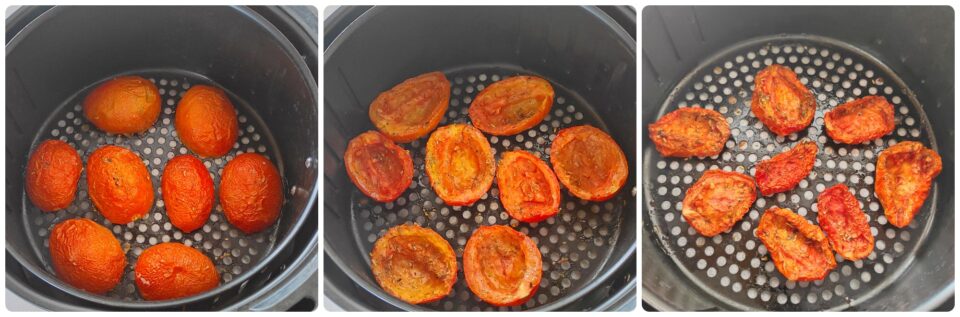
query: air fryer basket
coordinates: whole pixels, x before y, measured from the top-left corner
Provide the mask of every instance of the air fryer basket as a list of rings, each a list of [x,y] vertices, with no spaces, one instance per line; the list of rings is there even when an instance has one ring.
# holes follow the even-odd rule
[[[167,308],[214,309],[231,305],[239,294],[255,293],[284,268],[274,259],[294,251],[288,248],[310,214],[316,199],[317,162],[316,141],[316,85],[300,54],[278,31],[252,9],[238,7],[56,7],[42,13],[7,42],[7,215],[7,259],[30,272],[32,283],[54,286],[57,300],[89,308],[154,309]],[[194,233],[182,233],[171,227],[164,213],[162,198],[158,193],[155,206],[144,219],[124,226],[108,224],[90,205],[82,178],[79,195],[69,210],[43,214],[23,197],[23,167],[32,145],[53,137],[72,143],[85,156],[102,144],[119,144],[138,152],[148,168],[155,188],[159,187],[159,175],[166,161],[176,155],[189,153],[179,142],[172,124],[176,102],[185,90],[196,84],[216,85],[227,91],[238,110],[241,133],[233,150],[224,158],[203,160],[216,180],[228,158],[242,152],[258,152],[272,159],[283,176],[285,201],[277,224],[264,232],[246,236],[225,222],[221,209],[216,207],[206,225]],[[195,246],[213,259],[221,275],[221,286],[209,292],[188,298],[158,302],[139,301],[129,269],[118,287],[104,296],[82,292],[58,280],[48,265],[46,239],[51,225],[72,217],[87,217],[107,225],[128,251],[128,264],[132,266],[141,250],[159,242],[176,241]],[[162,114],[151,130],[131,137],[111,135],[98,130],[83,119],[79,104],[90,88],[101,81],[123,74],[141,75],[155,82],[163,95]]]
[[[736,309],[741,310],[897,310],[934,308],[953,294],[953,187],[952,82],[952,34],[927,34],[928,29],[944,30],[939,25],[953,20],[934,9],[822,8],[785,9],[769,8],[708,8],[649,7],[644,12],[645,33],[644,40],[644,127],[677,107],[702,107],[719,111],[731,125],[731,137],[721,155],[700,159],[662,158],[644,137],[644,172],[644,300],[655,309],[678,310]],[[849,185],[866,213],[876,241],[874,253],[861,261],[843,261],[822,281],[792,283],[777,272],[767,252],[753,232],[763,211],[772,206],[788,207],[816,223],[816,195],[837,182]],[[679,216],[685,190],[707,169],[733,170],[752,175],[756,163],[790,147],[803,138],[816,141],[820,148],[813,172],[793,190],[767,197],[759,197],[746,216],[729,231],[709,239],[699,235]],[[920,213],[906,229],[889,226],[873,190],[876,156],[886,147],[905,140],[919,141],[939,152],[945,165]],[[790,67],[817,98],[818,110],[813,124],[803,131],[784,137],[774,136],[749,111],[755,73],[773,62]],[[895,106],[897,128],[891,134],[867,144],[845,145],[835,143],[823,132],[823,113],[846,101],[869,95],[882,95]],[[852,9],[867,20],[906,22],[900,15],[925,17],[926,24],[911,25],[911,32],[919,35],[918,43],[906,43],[887,34],[858,34],[856,30],[832,24],[828,30],[817,27],[817,21],[850,16]],[[914,48],[898,52],[900,59],[892,63],[883,56],[905,46]],[[801,30],[815,34],[763,34],[770,31],[791,33]],[[928,51],[938,51],[944,55],[922,56]],[[739,24],[744,15],[758,18]],[[928,68],[927,63],[938,64],[940,68]]]
[[[422,169],[426,138],[402,145],[412,153],[416,172],[414,182],[396,202],[380,204],[361,195],[347,177],[341,160],[348,141],[363,131],[374,129],[367,116],[368,104],[377,94],[414,75],[435,70],[443,71],[452,83],[451,106],[440,125],[469,121],[466,110],[476,93],[498,80],[526,73],[549,79],[556,90],[556,99],[549,117],[530,130],[508,137],[487,136],[496,153],[521,148],[548,160],[550,143],[560,128],[588,123],[609,132],[623,149],[630,162],[635,162],[635,122],[621,119],[635,116],[635,50],[633,40],[608,16],[596,8],[506,7],[446,8],[374,7],[355,20],[331,45],[325,55],[325,252],[332,262],[365,291],[386,303],[387,309],[422,310],[532,310],[560,309],[588,294],[594,287],[612,278],[613,273],[635,256],[635,166],[630,165],[630,179],[618,195],[607,202],[593,203],[576,199],[564,191],[560,214],[537,224],[524,224],[511,219],[499,204],[496,185],[473,206],[448,207],[434,194]],[[535,298],[520,306],[497,308],[480,301],[467,288],[461,271],[452,294],[434,303],[418,306],[408,305],[386,294],[371,277],[368,254],[374,241],[388,228],[404,223],[414,223],[436,230],[451,243],[459,257],[468,238],[478,225],[507,224],[529,235],[539,246],[544,260],[543,277]]]

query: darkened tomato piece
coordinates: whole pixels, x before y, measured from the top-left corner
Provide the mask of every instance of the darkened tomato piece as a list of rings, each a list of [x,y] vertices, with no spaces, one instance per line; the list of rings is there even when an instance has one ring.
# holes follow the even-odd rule
[[[466,281],[470,290],[482,300],[492,305],[499,306],[513,306],[525,303],[534,295],[539,286],[542,273],[542,263],[541,254],[538,248],[531,238],[522,233],[504,225],[480,226],[470,237],[463,252],[463,268]]]
[[[864,258],[870,254],[874,247],[874,238],[872,234],[866,217],[854,195],[849,192],[849,188],[843,184],[838,184],[825,190],[818,196],[817,205],[818,210],[817,215],[818,222],[827,235],[830,243],[835,251],[847,260],[855,261]]]
[[[649,135],[659,153],[665,157],[690,157],[697,156],[702,157],[718,155],[723,149],[725,141],[729,138],[730,134],[729,126],[724,117],[716,111],[697,107],[688,107],[679,109],[667,114],[649,126]]]
[[[430,137],[427,143],[425,163],[426,169],[431,185],[437,194],[446,204],[454,206],[470,205],[476,201],[491,187],[495,174],[495,163],[491,147],[481,132],[473,126],[465,124],[452,124],[437,129]]]
[[[368,131],[359,135],[350,141],[344,155],[346,169],[350,179],[365,195],[380,202],[389,202],[394,200],[402,194],[412,182],[413,174],[413,164],[409,152],[396,144],[381,133],[374,131]]]
[[[505,210],[515,219],[526,222],[538,222],[558,214],[560,201],[560,186],[554,173],[544,161],[526,151],[517,150],[503,153],[497,169],[497,181],[500,194],[499,198]]]
[[[827,133],[835,142],[850,144],[855,144],[879,138],[892,132],[895,126],[893,105],[881,96],[868,96],[842,104],[824,115],[824,121]]]
[[[818,149],[815,143],[808,141],[802,141],[793,148],[777,155],[767,160],[759,162],[756,166],[755,176],[762,195],[766,196],[781,192],[787,191],[793,188],[811,172],[814,166]]]
[[[608,134],[597,128],[586,125],[560,129],[551,146],[551,163],[560,182],[575,196],[582,199],[592,201],[603,201],[613,197],[625,184],[629,172],[625,155],[617,143]]]
[[[60,140],[46,140],[39,144],[30,155],[26,166],[25,181],[25,187],[28,198],[41,210],[48,212],[65,209],[71,205],[75,198],[83,166],[81,158],[75,149],[69,144]]]
[[[798,79],[794,71],[781,65],[774,64],[760,71],[755,78],[755,89],[751,102],[751,109],[755,116],[773,132],[778,135],[784,136],[804,129],[812,122],[817,106],[813,95]]]
[[[378,130],[396,142],[409,142],[424,136],[437,127],[448,107],[450,95],[450,83],[442,72],[431,72],[408,79],[377,96],[370,105],[369,112],[369,117]]]
[[[433,230],[413,225],[399,225],[388,230],[384,236],[377,240],[370,255],[372,272],[379,285],[389,294],[411,304],[419,304],[432,302],[441,299],[450,293],[457,278],[457,258],[451,245]]]
[[[682,215],[687,222],[702,235],[709,237],[714,236],[729,229],[746,214],[756,199],[756,192],[753,179],[746,175],[734,172],[728,172],[720,170],[708,170],[687,191],[682,204]]]
[[[515,76],[493,83],[478,93],[468,109],[472,124],[482,131],[494,135],[514,135],[539,124],[550,111],[554,97],[554,91],[550,83],[541,78],[533,76]]]
[[[891,224],[901,228],[907,226],[918,212],[928,195],[933,179],[942,171],[942,164],[940,156],[933,150],[925,148],[922,143],[911,141],[904,141],[888,148],[881,152],[877,160],[875,191],[883,207],[885,215]]]
[[[779,272],[792,281],[807,281],[822,280],[837,264],[826,237],[819,227],[809,222],[803,217],[787,209],[772,207],[762,215],[755,233],[767,249]]]

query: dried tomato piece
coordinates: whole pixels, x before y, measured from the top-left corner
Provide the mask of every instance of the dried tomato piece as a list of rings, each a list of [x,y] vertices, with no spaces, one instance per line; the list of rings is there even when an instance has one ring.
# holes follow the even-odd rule
[[[451,244],[433,230],[415,225],[399,225],[388,230],[385,235],[376,241],[370,255],[372,272],[379,285],[389,294],[411,304],[419,304],[432,302],[441,299],[450,293],[457,279],[457,259]]]
[[[71,205],[75,198],[83,167],[82,159],[72,145],[60,140],[45,140],[37,146],[30,155],[26,165],[25,186],[27,196],[41,211],[50,212],[65,209]]]
[[[437,127],[448,107],[451,89],[449,81],[442,72],[431,72],[408,79],[377,96],[373,101],[370,106],[368,115],[378,130],[396,142],[404,143],[413,141],[427,134]]]
[[[486,133],[494,135],[513,135],[531,128],[541,122],[550,111],[554,97],[554,91],[549,82],[541,78],[533,76],[515,76],[493,83],[478,93],[469,106],[469,115],[474,126]]]
[[[796,145],[794,148],[779,154],[767,160],[762,161],[756,165],[755,176],[762,195],[766,196],[781,192],[784,192],[792,189],[812,171],[816,158],[818,148],[816,144],[805,140]]]
[[[787,209],[776,207],[771,207],[762,215],[755,234],[766,247],[777,269],[788,279],[794,281],[808,281],[821,280],[836,266],[836,262],[826,237],[819,227],[809,222],[803,217]]]
[[[888,148],[879,154],[877,161],[875,191],[883,207],[885,215],[891,224],[901,228],[907,226],[919,211],[928,195],[933,179],[942,171],[942,164],[940,156],[933,150],[925,148],[921,143],[912,141],[904,141]]]
[[[874,245],[874,238],[872,234],[866,217],[854,195],[849,192],[849,188],[843,184],[837,184],[825,190],[818,196],[817,205],[818,210],[817,217],[819,224],[825,232],[833,249],[845,259],[854,261],[864,258],[872,252]]]
[[[482,300],[492,305],[499,306],[513,306],[523,304],[531,298],[539,287],[542,274],[542,261],[539,249],[530,237],[508,226],[497,225],[495,226],[480,226],[470,237],[463,252],[463,267],[465,279],[470,290]]]
[[[377,131],[366,131],[351,140],[344,155],[345,165],[348,176],[361,192],[379,202],[391,202],[400,196],[412,182],[413,176],[413,165],[411,157],[408,151],[397,145],[387,137]]]
[[[826,113],[824,117],[824,124],[828,135],[836,142],[850,144],[855,144],[879,138],[892,132],[895,126],[893,105],[881,96],[868,96],[845,103]]]
[[[730,135],[729,125],[721,114],[713,110],[696,107],[687,107],[678,109],[664,116],[649,126],[649,135],[659,153],[665,157],[690,157],[697,156],[702,157],[718,155],[723,150],[724,144]]]
[[[425,168],[431,185],[439,197],[447,204],[453,206],[461,206],[473,204],[489,189],[492,184],[495,174],[495,163],[492,150],[487,140],[479,130],[471,125],[463,124],[452,124],[437,129],[429,138],[426,147]]]
[[[773,132],[778,135],[784,136],[804,129],[812,122],[817,106],[813,94],[800,82],[792,69],[777,64],[766,67],[757,74],[755,80],[755,89],[751,102],[751,109],[755,116]]]
[[[497,169],[497,181],[500,192],[500,200],[505,210],[515,219],[525,222],[538,222],[558,214],[560,201],[560,186],[554,173],[544,161],[526,151],[517,150],[503,153]]]
[[[572,195],[585,200],[596,201],[603,201],[613,197],[625,184],[629,172],[625,155],[614,139],[600,129],[587,125],[564,128],[559,131],[551,146],[551,163],[560,182],[569,190]]]
[[[728,230],[745,215],[756,199],[754,180],[746,175],[734,172],[728,172],[720,170],[708,170],[687,191],[682,204],[682,215],[689,224],[702,235],[711,237]]]

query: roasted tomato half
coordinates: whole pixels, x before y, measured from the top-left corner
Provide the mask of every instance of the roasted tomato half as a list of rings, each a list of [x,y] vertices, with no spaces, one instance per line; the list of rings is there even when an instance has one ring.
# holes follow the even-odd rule
[[[39,144],[31,154],[26,165],[25,187],[28,198],[41,210],[49,212],[64,209],[70,206],[75,198],[83,166],[82,160],[76,150],[69,144],[60,140],[46,140]]]
[[[551,85],[544,79],[532,76],[516,76],[493,83],[478,93],[468,109],[472,124],[482,131],[494,135],[514,135],[539,124],[550,111],[554,97],[554,91]]]
[[[751,102],[751,109],[755,116],[773,132],[778,135],[784,136],[804,129],[812,122],[817,106],[813,95],[798,79],[795,73],[790,69],[781,65],[774,64],[760,71],[755,78],[755,89]]]
[[[665,157],[691,157],[695,156],[704,157],[718,155],[723,150],[724,144],[730,135],[729,125],[721,114],[713,110],[696,107],[688,107],[679,109],[667,114],[649,126],[649,135],[659,153]]]
[[[396,142],[409,142],[424,136],[437,127],[448,107],[450,95],[450,83],[442,72],[431,72],[408,79],[377,96],[370,105],[369,112],[369,117],[378,130]]]
[[[186,297],[202,293],[217,287],[220,281],[220,276],[214,263],[208,256],[196,249],[177,242],[166,242],[149,247],[140,254],[134,267],[135,282],[142,297],[147,300],[165,300]]]
[[[101,294],[107,293],[118,285],[123,277],[126,265],[126,255],[119,241],[110,230],[91,220],[84,218],[73,218],[61,222],[55,225],[50,232],[49,245],[51,264],[59,279],[75,287],[92,293]]]
[[[384,236],[377,240],[370,255],[373,274],[379,285],[389,294],[411,304],[429,303],[440,299],[450,293],[457,278],[457,258],[450,244],[433,230],[413,225],[401,225],[389,229]]]
[[[394,200],[402,194],[412,182],[413,174],[413,165],[411,157],[408,151],[397,145],[387,137],[377,131],[368,131],[359,135],[350,141],[345,154],[345,164],[349,178],[364,194],[379,202],[389,202]]]
[[[207,221],[215,203],[215,192],[214,183],[206,167],[201,160],[191,155],[178,155],[166,163],[161,178],[161,191],[167,215],[173,225],[185,233],[189,233],[202,227]]]
[[[738,173],[719,170],[708,170],[687,191],[682,204],[682,215],[687,222],[702,235],[709,237],[714,236],[729,229],[746,214],[756,199],[756,192],[753,179],[746,175]]]
[[[497,169],[497,181],[500,194],[499,198],[505,210],[515,219],[526,222],[538,222],[558,214],[560,201],[560,186],[554,173],[544,161],[526,151],[517,150],[503,153]]]
[[[895,126],[893,105],[881,96],[868,96],[842,104],[824,115],[824,121],[827,133],[835,142],[850,144],[855,144],[879,138],[892,132]]]
[[[126,224],[141,218],[153,208],[155,195],[149,172],[140,157],[135,153],[125,148],[113,145],[105,145],[95,150],[89,157],[87,161],[87,184],[90,198],[98,211],[113,224]]]
[[[791,281],[808,281],[821,280],[836,266],[836,262],[826,237],[819,227],[809,222],[803,217],[786,208],[772,207],[762,215],[755,234],[766,247],[779,272]]]
[[[928,195],[933,179],[942,171],[942,164],[940,156],[933,150],[925,148],[921,143],[912,141],[905,141],[892,146],[881,152],[877,160],[875,191],[883,207],[885,215],[891,224],[901,228],[907,226],[918,212]]]
[[[560,182],[575,196],[582,199],[592,201],[603,201],[613,197],[625,184],[629,172],[625,155],[617,143],[608,134],[597,128],[586,125],[561,129],[550,147],[551,163]]]
[[[454,206],[470,205],[476,201],[491,187],[495,174],[495,163],[491,147],[481,132],[473,126],[465,124],[451,124],[437,129],[430,137],[427,144],[425,161],[426,172],[429,177],[431,185],[437,194],[446,204]]]
[[[818,222],[827,235],[830,243],[835,251],[847,260],[856,261],[869,255],[874,247],[874,238],[872,234],[865,214],[860,208],[859,203],[846,185],[838,184],[825,190],[818,196],[817,205],[818,210],[817,215]]]
[[[814,166],[818,149],[815,143],[808,141],[802,141],[793,148],[777,155],[767,160],[759,162],[756,166],[755,176],[762,195],[766,196],[790,190],[794,187],[810,173]]]
[[[465,279],[470,290],[482,300],[492,305],[499,306],[511,306],[523,304],[533,296],[539,287],[542,273],[542,264],[541,253],[533,240],[524,234],[507,226],[498,225],[494,226],[480,226],[470,237],[463,252],[463,267]]]

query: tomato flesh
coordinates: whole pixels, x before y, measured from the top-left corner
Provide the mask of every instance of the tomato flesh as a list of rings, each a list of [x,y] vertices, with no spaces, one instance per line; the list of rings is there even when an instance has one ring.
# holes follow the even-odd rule
[[[925,148],[922,143],[911,141],[905,141],[892,146],[881,152],[877,160],[875,191],[883,207],[886,218],[894,226],[902,228],[908,225],[919,211],[927,197],[931,188],[933,179],[942,171],[942,164],[940,156],[933,150]]]
[[[808,141],[802,141],[792,149],[779,154],[770,159],[762,161],[756,165],[756,169],[755,176],[762,195],[767,196],[777,193],[791,190],[811,172],[814,166],[818,149],[815,143]]]
[[[755,89],[751,102],[751,109],[755,116],[773,132],[778,135],[784,136],[805,129],[812,122],[817,106],[813,95],[799,80],[792,69],[774,63],[759,72],[755,79]]]
[[[472,123],[479,129],[486,133],[494,135],[513,135],[531,128],[541,122],[550,111],[554,97],[554,91],[550,83],[541,78],[533,76],[515,76],[493,83],[478,93],[468,110]]]
[[[827,133],[835,142],[850,144],[856,144],[879,138],[892,132],[895,126],[894,108],[883,96],[868,96],[842,104],[824,115],[824,123]]]
[[[725,142],[730,136],[729,126],[724,117],[716,111],[697,107],[688,107],[676,110],[668,114],[649,126],[649,135],[659,153],[665,157],[705,157],[717,155],[722,152]]]
[[[546,163],[528,152],[518,150],[503,153],[502,157],[497,170],[497,181],[500,192],[500,200],[505,210],[515,219],[526,222],[537,222],[556,215],[559,211],[560,197],[560,187],[556,177]]]
[[[465,278],[468,286],[472,292],[485,302],[497,306],[512,306],[522,304],[531,298],[539,287],[542,271],[542,261],[540,251],[531,238],[507,226],[499,225],[495,226],[482,226],[475,231],[466,244],[463,255],[463,266]]]
[[[592,201],[604,201],[614,196],[625,184],[628,174],[627,162],[624,154],[617,143],[607,134],[601,130],[591,126],[585,125],[567,128],[560,130],[551,147],[551,163],[560,182],[575,196],[582,199]]]
[[[866,257],[872,252],[874,245],[874,238],[871,232],[866,216],[859,206],[858,202],[847,186],[843,184],[837,184],[825,190],[818,196],[817,205],[817,218],[819,224],[825,232],[833,249],[845,259],[855,261]]]
[[[837,264],[826,237],[822,230],[817,226],[808,222],[805,218],[787,209],[776,207],[771,207],[762,215],[755,234],[765,246],[779,272],[792,281],[809,281],[822,280]]]
[[[745,215],[756,199],[756,194],[753,179],[746,175],[734,172],[728,172],[720,170],[708,170],[687,191],[682,204],[682,216],[696,231],[705,236],[711,237],[728,230]]]
[[[421,304],[436,301],[450,293],[457,278],[457,269],[456,256],[450,244],[433,230],[413,225],[401,225],[389,229],[385,235],[377,240],[371,253],[371,267],[375,278],[384,290],[391,295],[411,304]]]
[[[377,96],[371,104],[368,113],[371,120],[379,131],[396,142],[404,143],[418,139],[436,128],[448,108],[450,95],[450,83],[442,72],[431,72],[408,79]]]
[[[389,202],[394,200],[402,194],[412,182],[413,174],[413,165],[410,155],[407,151],[379,132],[373,131],[368,131],[359,135],[350,141],[345,156],[345,165],[351,181],[366,195],[380,202]]]
[[[464,124],[452,124],[437,129],[430,137],[427,143],[425,163],[431,185],[439,197],[447,204],[453,206],[460,206],[473,204],[489,189],[494,179],[495,165],[492,149],[483,134],[473,126]]]

